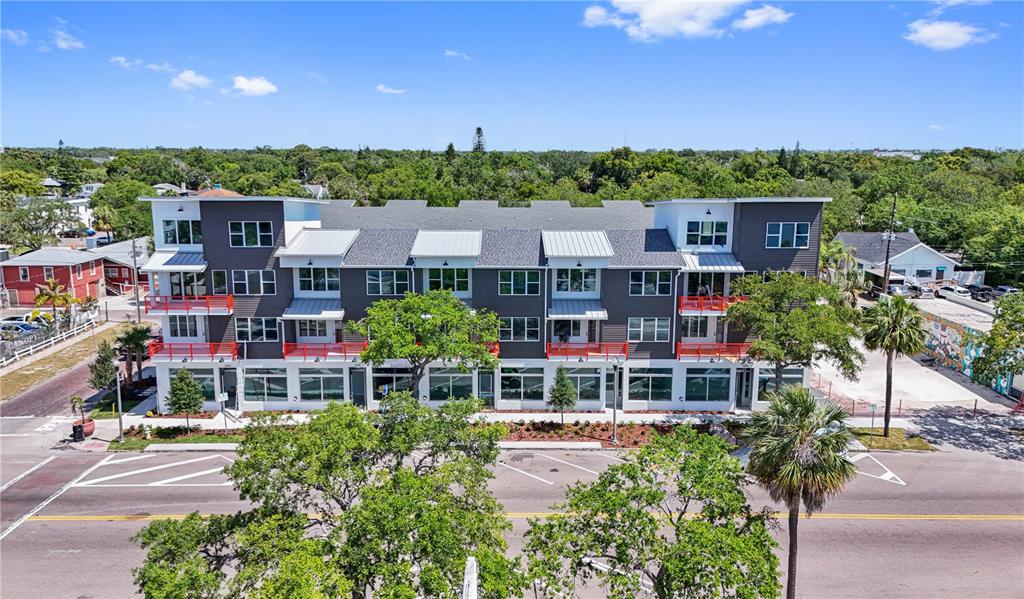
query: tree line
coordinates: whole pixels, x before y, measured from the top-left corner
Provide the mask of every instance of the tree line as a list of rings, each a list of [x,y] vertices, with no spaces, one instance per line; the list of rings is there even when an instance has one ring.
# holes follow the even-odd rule
[[[473,151],[459,152],[451,144],[445,151],[369,149],[348,150],[300,145],[285,150],[266,147],[227,150],[159,148],[152,149],[78,148],[37,149],[8,147],[0,157],[0,187],[3,197],[40,195],[44,176],[60,180],[69,194],[84,182],[118,183],[95,198],[95,207],[107,210],[102,224],[116,229],[134,225],[149,228],[147,207],[131,208],[131,194],[158,183],[184,184],[192,190],[217,183],[246,195],[309,196],[302,184],[322,184],[324,198],[351,199],[371,206],[398,199],[426,200],[430,205],[451,206],[465,200],[495,200],[506,206],[541,200],[566,200],[578,206],[590,206],[604,200],[652,200],[676,197],[828,196],[834,200],[825,207],[824,232],[826,241],[840,231],[885,230],[895,195],[897,230],[914,229],[923,241],[938,249],[962,252],[966,262],[992,273],[992,282],[1024,282],[1024,151],[963,148],[948,152],[921,152],[916,160],[900,156],[879,156],[863,151],[807,151],[798,147],[768,151],[634,150],[626,146],[605,152],[562,151],[526,152],[487,151],[482,129],[473,136]]]

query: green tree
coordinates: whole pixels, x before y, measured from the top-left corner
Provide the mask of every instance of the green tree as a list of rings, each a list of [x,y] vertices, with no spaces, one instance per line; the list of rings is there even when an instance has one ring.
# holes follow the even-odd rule
[[[498,341],[499,320],[495,314],[487,310],[472,310],[448,290],[434,290],[424,294],[408,293],[401,299],[378,300],[369,307],[364,318],[348,325],[352,331],[368,339],[368,346],[359,356],[364,363],[378,366],[389,360],[406,360],[410,365],[415,397],[421,396],[420,381],[430,363],[435,362],[451,363],[466,369],[494,369],[499,362],[491,352],[490,344]]]
[[[998,207],[975,213],[966,221],[970,233],[965,245],[965,262],[976,264],[979,269],[986,271],[986,280],[992,284],[1006,284],[1024,286],[1024,204],[1016,205],[1002,202]]]
[[[186,430],[191,430],[189,419],[189,415],[201,412],[205,399],[202,386],[188,369],[178,369],[174,377],[171,381],[170,388],[167,398],[167,406],[172,414],[184,414],[186,419]]]
[[[834,240],[821,247],[821,254],[819,262],[819,272],[823,281],[834,287],[843,301],[855,308],[857,304],[857,294],[868,288],[863,270],[858,267],[853,251],[838,240]]]
[[[142,381],[142,371],[150,335],[150,328],[145,325],[132,325],[123,331],[116,339],[117,349],[125,358],[126,362],[127,378],[131,378],[132,365],[136,365],[137,381]]]
[[[924,349],[925,332],[923,326],[923,319],[916,305],[901,296],[886,297],[882,298],[867,311],[863,324],[864,343],[867,348],[884,352],[886,356],[886,380],[883,436],[888,437],[891,414],[893,365],[895,358],[918,353]]]
[[[678,427],[673,435],[656,436],[649,445],[625,457],[625,463],[613,465],[599,475],[597,481],[569,486],[564,503],[554,507],[562,514],[542,521],[532,520],[525,539],[529,578],[537,582],[548,596],[574,597],[577,583],[596,579],[606,597],[624,599],[642,596],[647,588],[658,598],[697,597],[775,598],[779,590],[778,559],[772,551],[777,545],[769,532],[770,514],[752,511],[743,492],[744,474],[740,462],[729,456],[724,442],[713,436],[699,434],[689,427]]]
[[[552,408],[560,412],[562,426],[564,427],[564,411],[571,410],[576,406],[577,396],[577,390],[568,376],[565,367],[560,365],[557,369],[554,381],[549,391],[548,405]]]
[[[98,390],[109,387],[114,382],[117,375],[117,366],[115,362],[117,358],[117,353],[111,344],[106,340],[102,340],[98,346],[95,360],[89,366],[90,374],[89,383],[92,388]]]
[[[62,307],[69,308],[75,301],[74,295],[68,291],[66,286],[53,279],[48,279],[44,286],[38,286],[34,302],[36,306],[42,306],[49,305],[52,309],[53,320],[56,321],[57,317],[57,308]]]
[[[14,246],[32,250],[55,244],[61,232],[72,231],[82,226],[75,209],[64,201],[46,198],[33,198],[21,207],[12,202],[5,207],[4,239]]]
[[[150,202],[139,201],[139,197],[151,197],[156,195],[155,190],[147,184],[132,180],[117,180],[105,185],[90,197],[90,205],[108,228],[118,239],[127,239],[153,234]]]
[[[859,371],[864,356],[850,343],[857,335],[858,311],[843,301],[836,290],[828,284],[807,278],[797,273],[782,272],[773,274],[766,282],[756,275],[742,277],[730,285],[736,295],[747,296],[748,300],[736,303],[728,308],[726,320],[754,337],[749,352],[752,358],[773,363],[775,387],[781,387],[783,370],[794,365],[809,369],[816,361],[823,360],[833,363],[846,378],[853,378]]]
[[[0,191],[4,191],[10,193],[15,196],[41,196],[44,192],[42,182],[45,177],[39,173],[33,172],[28,172],[23,170],[6,168],[0,170]]]
[[[808,513],[819,511],[829,499],[839,494],[843,487],[855,474],[855,466],[844,456],[852,435],[844,424],[847,415],[835,404],[819,405],[807,389],[796,386],[787,386],[768,392],[766,397],[770,402],[768,410],[754,412],[744,434],[750,445],[748,470],[776,502],[784,503],[788,510],[788,529],[789,541],[786,598],[796,599],[796,587],[798,542],[798,526],[801,502]]]
[[[482,127],[476,127],[473,139],[472,147],[472,151],[478,153],[482,153],[486,151],[486,144]]]
[[[476,425],[474,415],[480,406],[476,400],[455,400],[433,411],[407,393],[394,393],[384,399],[385,410],[378,414],[334,402],[311,421],[286,429],[282,415],[258,415],[247,430],[234,463],[225,470],[243,500],[254,507],[238,514],[202,517],[195,513],[180,521],[153,522],[136,537],[148,553],[142,566],[134,571],[137,587],[147,597],[393,597],[457,597],[467,557],[474,556],[479,564],[481,598],[519,597],[525,582],[512,559],[507,558],[504,535],[511,527],[487,485],[497,456],[501,425]]]
[[[444,154],[446,163],[450,166],[456,160],[457,154],[455,147],[453,143],[449,143],[446,149]]]
[[[1003,295],[995,301],[997,311],[991,329],[987,332],[977,334],[972,341],[981,352],[980,356],[975,357],[971,363],[971,377],[980,384],[991,385],[997,381],[1012,382],[1007,379],[1016,374],[1024,373],[1024,293],[1018,292]]]

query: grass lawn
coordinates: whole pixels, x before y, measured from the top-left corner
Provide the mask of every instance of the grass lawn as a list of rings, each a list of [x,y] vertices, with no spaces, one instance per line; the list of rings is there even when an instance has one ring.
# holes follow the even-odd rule
[[[126,430],[125,442],[121,443],[114,441],[109,444],[108,451],[141,451],[151,444],[169,444],[220,443],[240,443],[244,437],[244,433],[239,432],[228,434],[216,431],[192,432],[186,435],[184,427],[158,427],[151,430],[151,438],[147,439],[143,438],[140,431],[134,426]]]
[[[111,327],[95,333],[86,332],[80,335],[75,342],[59,351],[21,367],[0,377],[0,400],[6,400],[66,370],[94,357],[101,339],[112,343],[126,325]]]
[[[917,436],[908,436],[906,430],[901,428],[890,428],[890,434],[888,438],[882,436],[882,428],[878,427],[874,429],[853,427],[851,430],[855,437],[864,444],[867,449],[900,450],[912,450],[931,451],[935,449],[924,439]]]
[[[106,394],[96,405],[88,415],[88,417],[99,420],[104,419],[117,419],[116,409],[117,399],[116,391],[111,391]],[[139,404],[142,400],[134,399],[130,399],[122,397],[122,410],[126,413]],[[124,396],[128,394],[123,391]]]

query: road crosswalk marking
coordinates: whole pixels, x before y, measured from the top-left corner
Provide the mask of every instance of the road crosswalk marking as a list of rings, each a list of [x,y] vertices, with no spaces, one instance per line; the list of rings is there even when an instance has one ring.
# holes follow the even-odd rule
[[[111,485],[99,485],[102,483],[130,476],[152,472],[165,469],[219,458],[229,462],[233,461],[223,455],[216,454],[175,462],[119,473],[80,482],[75,485],[79,487],[106,486]],[[130,486],[152,486],[149,482]],[[218,468],[211,471],[218,471],[223,468]],[[191,478],[190,474],[184,478]]]
[[[848,458],[855,464],[865,459],[869,459],[886,471],[880,475],[871,474],[858,469],[857,472],[866,476],[904,486],[908,485],[890,469],[869,453],[855,453]]]

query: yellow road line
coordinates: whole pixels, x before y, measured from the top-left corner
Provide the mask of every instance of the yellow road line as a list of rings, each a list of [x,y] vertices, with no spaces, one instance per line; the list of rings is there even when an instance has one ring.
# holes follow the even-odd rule
[[[860,513],[818,513],[811,516],[810,519],[845,520],[912,520],[935,521],[1024,521],[1024,514],[882,514]],[[111,515],[35,515],[28,518],[29,521],[64,522],[121,521],[182,520],[187,514],[109,514]],[[508,512],[504,515],[511,519],[541,518],[560,515],[556,512]],[[780,512],[773,514],[777,517],[785,517],[787,513]]]

